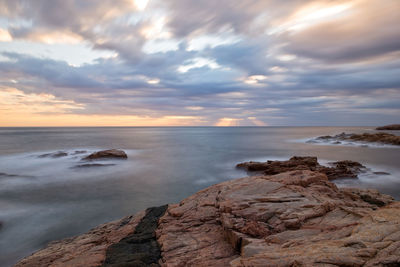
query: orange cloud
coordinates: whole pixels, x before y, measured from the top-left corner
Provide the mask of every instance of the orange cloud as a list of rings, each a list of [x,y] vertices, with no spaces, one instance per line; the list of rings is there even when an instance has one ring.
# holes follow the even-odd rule
[[[60,99],[50,94],[28,94],[15,88],[0,88],[0,127],[7,127],[30,126],[173,126],[186,126],[197,125],[204,122],[201,117],[195,116],[166,116],[156,117],[144,116],[122,115],[98,115],[76,114],[72,112],[83,109],[86,107],[71,100],[66,100]]]

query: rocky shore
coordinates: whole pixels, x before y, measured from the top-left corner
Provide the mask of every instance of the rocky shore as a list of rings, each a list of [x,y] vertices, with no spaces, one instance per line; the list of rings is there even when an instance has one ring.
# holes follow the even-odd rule
[[[378,127],[377,126],[376,130],[400,130],[400,124],[391,124],[393,125],[389,125]]]
[[[355,163],[333,163],[332,170],[326,170],[312,157],[294,157],[285,162],[249,163],[239,165],[249,171],[260,171],[257,175],[229,181],[211,186],[177,203],[148,209],[135,215],[126,217],[120,220],[101,225],[82,235],[51,243],[45,248],[20,261],[16,266],[86,266],[282,266],[400,266],[400,204],[391,197],[380,193],[376,190],[339,188],[329,180],[340,178],[330,174],[343,166],[356,173],[364,167]]]
[[[341,144],[345,141],[350,142],[354,142],[364,144],[372,143],[399,146],[400,144],[400,136],[395,135],[393,134],[387,133],[381,132],[383,133],[370,133],[356,134],[352,133],[350,134],[342,133],[337,135],[331,136],[330,135],[322,136],[316,138],[308,141],[308,143],[315,143],[324,142],[334,144]]]

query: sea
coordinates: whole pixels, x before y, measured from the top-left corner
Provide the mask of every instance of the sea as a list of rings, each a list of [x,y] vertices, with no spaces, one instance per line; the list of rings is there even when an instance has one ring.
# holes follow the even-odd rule
[[[337,186],[375,188],[400,200],[400,147],[374,144],[370,145],[354,143],[338,144],[308,142],[317,136],[338,134],[342,132],[351,133],[375,132],[374,127],[86,127],[69,128],[0,128],[0,266],[11,266],[19,260],[44,247],[48,242],[81,234],[100,224],[133,214],[148,207],[177,202],[208,186],[224,181],[247,176],[246,172],[235,168],[236,164],[245,161],[285,160],[293,156],[316,156],[323,165],[338,160],[351,160],[360,162],[368,168],[367,172],[360,175],[358,179],[336,180]],[[83,158],[93,152],[112,148],[125,150],[129,158],[125,160],[96,160],[94,166],[86,166]],[[375,174],[373,172],[385,172],[390,174]]]

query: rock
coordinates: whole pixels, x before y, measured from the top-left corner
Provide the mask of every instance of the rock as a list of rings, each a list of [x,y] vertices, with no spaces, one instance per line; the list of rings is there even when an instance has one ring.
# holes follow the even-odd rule
[[[362,133],[364,134],[352,134],[348,139],[356,141],[368,142],[379,143],[395,145],[400,145],[400,136],[397,136],[392,134],[386,133],[375,133],[371,134],[367,133]]]
[[[139,224],[137,225],[134,233],[125,237],[118,242],[108,247],[105,260],[102,266],[105,267],[130,266],[159,266],[158,262],[161,256],[161,252],[156,239],[155,232],[158,225],[158,220],[165,212],[167,208],[167,205],[163,206],[150,208],[146,210],[146,215],[141,220]]]
[[[95,152],[84,158],[82,159],[87,160],[101,159],[108,158],[126,159],[127,155],[124,151],[115,149],[110,149],[112,150],[106,150]]]
[[[100,167],[114,166],[117,164],[102,164],[96,163],[93,163],[89,164],[82,164],[74,166],[73,168],[85,168]]]
[[[76,150],[78,151],[74,151],[73,155],[82,154],[86,153],[88,151],[84,150]]]
[[[130,235],[135,231],[136,227],[144,216],[145,212],[144,211],[132,216],[126,217],[120,220],[101,225],[82,235],[50,243],[49,243],[47,247],[18,262],[14,267],[43,267],[47,266],[58,267],[70,266],[79,267],[88,267],[101,266],[104,262],[106,258],[106,250],[112,245],[118,242],[125,237]]]
[[[381,171],[376,171],[378,172],[373,172],[374,174],[379,175],[390,175],[390,173]]]
[[[0,172],[0,177],[18,177],[18,175],[14,174],[9,174]]]
[[[227,181],[204,189],[176,204],[151,209],[115,222],[99,226],[88,233],[80,236],[49,244],[47,248],[37,252],[21,261],[15,266],[89,266],[234,266],[400,266],[400,203],[394,201],[392,197],[381,194],[376,190],[358,189],[341,189],[331,182],[325,174],[308,170],[296,170],[271,176],[261,175]],[[360,167],[354,162],[336,162],[337,166],[345,166]],[[316,160],[310,157],[304,161],[313,166],[318,166]]]
[[[68,156],[68,153],[67,153],[63,151],[57,151],[59,152],[49,153],[44,154],[37,156],[40,158],[44,158],[48,157],[57,158]]]
[[[325,135],[327,136],[323,136],[317,137],[317,139],[324,140],[333,138],[331,137],[333,136]]]
[[[391,124],[393,125],[389,125],[378,127],[377,126],[376,130],[400,130],[400,124]]]
[[[256,162],[247,162],[241,163],[236,166],[238,168],[242,168],[249,172],[261,172],[266,175],[273,175],[289,171],[298,170],[304,170],[317,171],[326,174],[330,180],[341,178],[357,178],[357,174],[361,172],[365,171],[366,168],[358,162],[350,161],[347,160],[330,163],[331,167],[322,166],[318,162],[316,157],[301,157],[295,156],[286,161],[278,161]]]
[[[19,175],[15,174],[1,173],[0,171],[0,178],[4,177],[5,178],[12,178],[16,177],[21,178],[32,178],[35,176],[27,175]]]
[[[384,133],[372,133],[354,134],[350,134],[343,133],[333,136],[321,136],[316,138],[315,141],[331,141],[332,144],[341,144],[340,140],[341,141],[351,141],[360,142],[377,143],[395,145],[400,145],[400,136],[392,135],[394,134]],[[365,146],[367,147],[368,146],[364,144],[361,146]]]
[[[323,174],[306,170],[301,170],[278,174],[273,176],[256,176],[233,180],[209,187],[175,205],[170,205],[165,215],[160,219],[157,234],[162,253],[162,266],[362,266],[378,266],[384,262],[395,265],[400,259],[399,249],[400,237],[400,204],[388,196],[379,194],[376,190],[346,189],[339,189]]]

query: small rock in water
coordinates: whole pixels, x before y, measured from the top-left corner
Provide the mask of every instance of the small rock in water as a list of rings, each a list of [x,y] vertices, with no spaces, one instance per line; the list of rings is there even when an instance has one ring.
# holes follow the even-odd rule
[[[92,164],[82,164],[74,166],[73,168],[86,168],[97,167],[101,167],[114,166],[117,164],[103,164],[96,163]]]
[[[74,152],[73,155],[82,154],[86,153],[88,151],[82,150],[78,150]]]
[[[59,152],[52,153],[48,153],[37,156],[40,158],[44,158],[48,157],[57,158],[68,156],[68,153],[67,153],[63,151],[59,151]]]
[[[390,173],[381,171],[376,171],[378,172],[373,172],[374,174],[379,175],[390,175]]]
[[[109,149],[111,150],[106,150],[95,152],[84,158],[82,159],[87,160],[89,160],[107,158],[114,158],[125,159],[127,158],[127,154],[124,151],[115,149]]]

